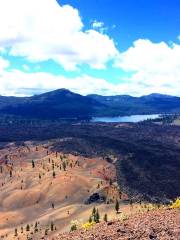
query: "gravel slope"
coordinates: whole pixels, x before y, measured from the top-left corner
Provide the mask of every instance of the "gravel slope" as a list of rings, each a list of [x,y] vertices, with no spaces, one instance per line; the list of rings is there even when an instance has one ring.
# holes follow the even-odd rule
[[[131,240],[135,239],[144,240],[152,239],[161,240],[180,240],[180,209],[176,209],[170,210],[156,210],[152,211],[142,214],[137,214],[122,223],[119,221],[110,222],[106,223],[102,223],[98,224],[90,230],[86,231],[81,230],[67,234],[62,234],[57,237],[57,239],[70,240],[95,240],[93,239],[100,240]]]

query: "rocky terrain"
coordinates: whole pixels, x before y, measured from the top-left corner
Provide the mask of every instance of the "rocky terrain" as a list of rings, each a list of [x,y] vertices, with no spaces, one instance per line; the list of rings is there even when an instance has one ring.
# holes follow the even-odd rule
[[[154,239],[163,240],[180,240],[180,209],[172,210],[157,210],[151,211],[141,214],[136,214],[123,221],[111,221],[107,223],[100,223],[96,225],[91,229],[87,231],[80,230],[67,234],[63,234],[54,239],[73,240],[131,240],[135,239],[142,240]]]

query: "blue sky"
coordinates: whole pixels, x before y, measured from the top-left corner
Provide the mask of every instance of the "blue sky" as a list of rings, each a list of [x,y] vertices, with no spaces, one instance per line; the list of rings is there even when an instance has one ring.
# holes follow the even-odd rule
[[[63,4],[70,4],[79,10],[85,25],[89,27],[90,22],[95,19],[104,22],[107,27],[111,37],[113,37],[118,44],[119,49],[123,51],[129,48],[135,40],[142,38],[149,39],[154,42],[159,42],[163,41],[170,42],[177,42],[180,29],[180,0],[123,0],[125,1],[117,0],[62,0],[58,1]],[[116,24],[116,29],[111,27]]]
[[[94,93],[106,95],[127,94],[138,96],[156,92],[180,96],[180,0],[174,0],[126,0],[122,1],[114,0],[57,0],[13,0],[7,0],[6,2],[0,1],[0,95],[15,95],[20,96],[31,95],[60,88],[67,88],[73,91],[84,95]]]

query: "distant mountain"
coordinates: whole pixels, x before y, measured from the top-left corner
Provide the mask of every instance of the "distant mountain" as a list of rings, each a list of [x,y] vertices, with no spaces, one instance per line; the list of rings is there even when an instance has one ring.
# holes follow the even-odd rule
[[[92,117],[99,116],[117,116],[121,115],[142,114],[165,113],[180,113],[180,97],[158,94],[154,93],[146,96],[138,97],[133,97],[128,95],[106,96],[96,95],[92,94],[92,95],[83,96],[79,94],[74,93],[66,89],[61,89],[30,97],[10,97],[0,96],[0,114],[12,115],[26,117],[30,118],[53,119],[88,119]]]
[[[103,105],[92,98],[90,98],[76,94],[68,90],[64,89],[60,89],[54,91],[34,96],[27,98],[22,97],[22,98],[0,97],[0,113],[6,114],[17,115],[30,118],[56,119],[60,118],[62,119],[66,118],[67,119],[86,119],[90,118],[93,114],[95,106],[97,107]]]
[[[149,95],[140,97],[134,97],[127,95],[108,96],[94,95],[88,95],[88,98],[89,97],[107,106],[108,106],[107,114],[108,113],[110,113],[110,115],[121,115],[138,114],[169,113],[175,113],[180,112],[180,97],[178,97],[160,94],[154,93]],[[102,113],[101,111],[100,116]]]

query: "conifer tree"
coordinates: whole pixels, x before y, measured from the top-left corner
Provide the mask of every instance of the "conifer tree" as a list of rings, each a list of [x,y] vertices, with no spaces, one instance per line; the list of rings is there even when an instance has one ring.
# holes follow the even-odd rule
[[[94,207],[92,211],[92,216],[94,217],[96,213],[96,208]]]
[[[90,216],[88,222],[91,223],[92,223],[92,216]]]
[[[98,209],[97,209],[94,217],[94,221],[97,223],[99,223],[100,217]]]
[[[65,172],[66,170],[66,164],[64,160],[63,164],[63,168]]]
[[[37,222],[35,223],[34,232],[38,232],[38,223]]]
[[[17,228],[15,228],[15,232],[14,236],[18,236]]]
[[[116,198],[115,209],[118,215],[119,211],[119,202]]]
[[[35,168],[35,164],[33,159],[32,162],[32,168]]]
[[[104,216],[104,221],[107,222],[108,221],[108,217],[106,213]]]
[[[49,227],[51,227],[51,231],[54,231],[54,224],[55,223],[51,222],[51,226]]]
[[[29,224],[27,224],[26,229],[26,231],[30,231],[30,227]]]
[[[48,229],[45,229],[45,235],[48,235]]]

